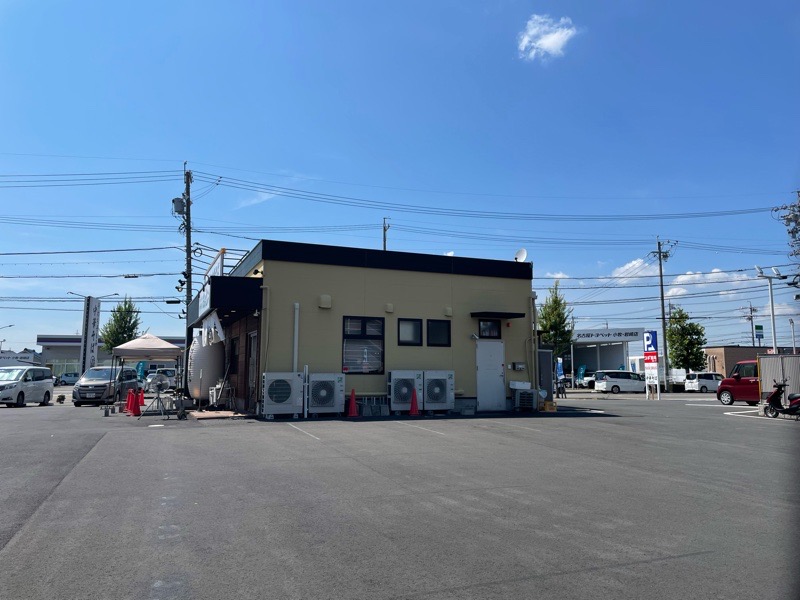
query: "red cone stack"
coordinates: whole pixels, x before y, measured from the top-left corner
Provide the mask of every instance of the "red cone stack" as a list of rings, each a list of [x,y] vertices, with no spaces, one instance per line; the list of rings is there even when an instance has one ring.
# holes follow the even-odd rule
[[[139,406],[145,406],[144,394],[144,390],[140,389],[139,391],[138,389],[138,402]]]
[[[358,417],[358,412],[356,404],[356,398],[354,389],[352,389],[348,403],[346,417],[351,418]]]
[[[420,414],[417,397],[416,387],[412,389],[412,394],[411,405],[409,415],[412,416],[419,416]]]
[[[122,412],[127,413],[132,413],[132,407],[134,399],[134,394],[133,390],[129,389],[127,394],[125,407]]]

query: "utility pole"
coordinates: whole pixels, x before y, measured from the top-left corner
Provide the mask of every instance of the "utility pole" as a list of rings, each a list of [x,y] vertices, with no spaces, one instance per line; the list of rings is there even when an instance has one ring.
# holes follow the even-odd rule
[[[387,223],[388,217],[384,217],[383,220],[383,250],[386,251],[387,249],[387,233],[390,227],[391,226]]]
[[[667,339],[666,318],[664,300],[663,267],[663,262],[669,258],[669,251],[662,251],[662,241],[657,236],[657,255],[659,263],[660,296],[661,308],[662,332],[662,340],[665,374],[665,391],[670,393],[671,389],[669,378],[670,371],[669,367],[668,346]]]
[[[191,191],[192,176],[192,172],[186,170],[186,161],[184,164],[184,180],[185,184],[184,199],[185,200],[184,225],[186,242],[186,284],[187,338],[186,352],[188,357],[188,352],[190,340],[190,334],[188,324],[188,308],[192,298],[192,252],[191,229],[191,199],[190,195]]]
[[[754,315],[758,310],[752,306],[752,303],[748,301],[748,307],[741,307],[740,310],[747,310],[749,314],[745,316],[745,320],[749,321],[751,325],[751,342],[753,347],[755,347]]]
[[[191,330],[189,323],[189,306],[192,300],[193,285],[192,279],[191,202],[191,184],[193,179],[191,171],[186,169],[188,163],[184,161],[184,177],[185,189],[181,197],[172,199],[173,214],[181,217],[181,224],[178,230],[185,235],[185,256],[186,266],[183,274],[185,279],[180,281],[177,290],[181,292],[181,286],[185,286],[185,305],[183,310],[186,323],[185,348],[183,366],[183,388],[188,389],[188,357],[190,345],[192,341]]]

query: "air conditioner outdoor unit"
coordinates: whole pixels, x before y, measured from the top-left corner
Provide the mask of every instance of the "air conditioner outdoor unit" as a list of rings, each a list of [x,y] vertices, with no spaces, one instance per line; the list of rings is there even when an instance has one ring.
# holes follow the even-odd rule
[[[534,411],[538,408],[536,391],[528,389],[513,389],[514,401],[514,406],[515,410],[529,410]]]
[[[309,414],[330,413],[343,413],[345,405],[345,378],[344,374],[328,373],[319,373],[317,374],[309,374],[307,392],[306,406]]]
[[[424,373],[424,410],[429,411],[440,411],[453,410],[455,407],[455,394],[454,371],[425,370]]]
[[[303,388],[304,378],[302,372],[274,372],[262,374],[262,414],[268,417],[280,414],[289,414],[298,415],[302,413],[303,407]]]
[[[423,385],[424,375],[422,371],[415,371],[403,370],[401,371],[390,371],[387,375],[387,382],[390,411],[395,412],[405,411],[410,411],[413,393],[416,389],[417,404],[418,408],[422,410],[424,399]]]

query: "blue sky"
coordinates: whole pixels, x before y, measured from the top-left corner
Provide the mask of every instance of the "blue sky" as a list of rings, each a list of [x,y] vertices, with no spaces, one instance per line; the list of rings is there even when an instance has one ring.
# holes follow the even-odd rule
[[[715,2],[463,2],[459,1],[353,2],[32,2],[0,0],[0,307],[2,348],[34,347],[37,333],[72,334],[80,328],[81,302],[68,294],[127,294],[138,300],[144,327],[159,335],[182,335],[182,322],[165,298],[182,296],[174,290],[183,262],[180,249],[109,253],[32,255],[10,253],[170,247],[183,244],[169,201],[181,193],[183,160],[195,172],[194,239],[210,248],[250,249],[261,238],[381,248],[381,219],[389,217],[389,249],[510,260],[518,248],[526,247],[541,299],[558,276],[579,328],[660,325],[654,259],[657,238],[670,241],[671,256],[664,268],[669,298],[705,326],[711,343],[750,343],[750,328],[740,308],[751,303],[770,343],[767,284],[755,278],[755,263],[795,274],[785,227],[765,209],[795,202],[800,178],[798,52],[800,9],[796,2]],[[158,181],[136,184],[43,186],[46,179],[76,180],[74,174],[156,172]],[[788,319],[799,315],[793,287],[775,284],[778,344],[792,343]],[[272,194],[269,185],[337,197],[340,205]],[[667,218],[750,209],[764,211],[713,217]],[[495,217],[466,217],[465,211],[493,212]]]

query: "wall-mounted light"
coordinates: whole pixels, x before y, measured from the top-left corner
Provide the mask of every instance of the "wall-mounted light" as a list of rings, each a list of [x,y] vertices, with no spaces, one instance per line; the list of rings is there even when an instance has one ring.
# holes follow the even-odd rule
[[[252,274],[257,276],[258,275],[262,273],[262,271],[258,269],[254,269],[253,273]]]
[[[471,337],[472,340],[479,340],[479,336],[475,333],[472,333],[470,337]]]

